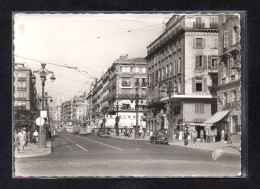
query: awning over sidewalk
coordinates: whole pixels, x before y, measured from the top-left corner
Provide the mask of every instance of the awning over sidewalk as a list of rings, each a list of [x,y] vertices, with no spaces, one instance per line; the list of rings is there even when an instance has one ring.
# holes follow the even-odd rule
[[[229,112],[231,110],[226,110],[228,111],[221,111],[216,113],[210,118],[208,120],[201,124],[203,126],[212,126],[214,122],[215,123],[219,121],[225,117]]]

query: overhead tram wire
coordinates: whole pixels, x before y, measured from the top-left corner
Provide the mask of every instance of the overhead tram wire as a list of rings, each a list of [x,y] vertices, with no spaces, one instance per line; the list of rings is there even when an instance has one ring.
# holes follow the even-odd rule
[[[23,57],[17,55],[13,55],[15,56],[22,59],[33,61],[43,63],[41,62],[45,62],[47,64],[56,66],[61,67],[62,67],[75,70],[76,71],[83,75],[92,79],[94,79],[96,78],[89,75],[85,75],[90,73],[86,72],[88,71],[81,70],[77,67],[73,66],[61,65],[49,62],[37,60]]]
[[[142,27],[134,29],[129,29],[125,31],[120,32],[112,34],[98,36],[86,39],[73,41],[67,43],[63,43],[54,45],[47,46],[42,48],[31,50],[27,50],[30,51],[36,51],[50,48],[55,47],[68,45],[78,43],[85,42],[89,40],[98,39],[102,39],[102,38],[114,36],[119,35],[125,33],[129,33],[135,31],[144,29],[161,25],[161,24],[162,23],[158,24]]]

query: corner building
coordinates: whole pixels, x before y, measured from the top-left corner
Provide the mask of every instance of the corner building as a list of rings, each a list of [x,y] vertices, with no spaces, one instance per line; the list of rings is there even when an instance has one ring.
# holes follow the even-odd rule
[[[119,128],[133,128],[136,124],[136,101],[138,98],[138,127],[142,128],[146,127],[145,115],[144,114],[146,110],[147,66],[147,61],[143,58],[135,58],[129,59],[127,55],[123,55],[118,59],[114,61],[114,62],[108,69],[101,77],[100,79],[96,80],[91,91],[88,94],[86,99],[88,106],[87,111],[88,109],[87,117],[93,121],[100,127],[103,125],[107,128],[114,128],[116,122],[115,120],[118,108],[118,115],[120,119],[119,124]]]
[[[215,113],[217,109],[216,87],[218,83],[218,72],[217,68],[218,50],[218,15],[200,14],[196,15],[174,15],[166,24],[166,28],[160,36],[147,47],[148,53],[146,58],[148,62],[148,88],[147,92],[148,100],[148,110],[146,118],[147,122],[147,129],[152,130],[168,129],[171,133],[175,128],[183,129],[184,125],[188,123],[199,131],[204,128],[200,125]]]

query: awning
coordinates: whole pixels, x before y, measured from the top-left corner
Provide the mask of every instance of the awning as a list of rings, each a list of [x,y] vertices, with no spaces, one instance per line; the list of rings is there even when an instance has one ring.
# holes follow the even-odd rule
[[[221,111],[216,113],[210,118],[208,120],[201,124],[203,126],[210,126],[224,118],[229,112],[231,110],[226,110],[228,111]]]

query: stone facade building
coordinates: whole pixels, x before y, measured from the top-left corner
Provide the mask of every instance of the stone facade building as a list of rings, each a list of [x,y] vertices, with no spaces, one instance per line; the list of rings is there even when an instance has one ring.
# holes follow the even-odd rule
[[[14,65],[13,82],[14,83],[13,90],[14,97],[13,101],[14,109],[14,128],[17,128],[26,127],[30,130],[33,125],[37,116],[39,116],[39,108],[40,106],[36,89],[35,83],[33,83],[31,79],[32,73],[31,69],[25,66],[24,64],[20,63],[15,63]]]
[[[217,91],[218,99],[217,108],[218,112],[225,111],[227,112],[227,115],[221,119],[217,125],[220,131],[224,129],[226,133],[229,128],[231,131],[233,136],[233,140],[240,140],[241,130],[241,68],[241,63],[240,26],[240,19],[239,15],[220,15],[219,40],[219,60],[218,71],[219,75],[218,80],[218,86]]]
[[[218,82],[217,78],[218,40],[218,15],[195,14],[191,15],[175,15],[166,23],[166,27],[162,34],[147,47],[148,75],[148,112],[146,117],[148,130],[153,130],[168,129],[171,133],[175,128],[183,129],[183,125],[188,123],[197,129],[204,129],[199,125],[212,116],[217,111],[216,102],[216,93],[215,88]]]
[[[136,100],[136,96],[139,102],[138,107],[139,112],[138,115],[138,125],[144,128],[146,124],[144,118],[144,114],[146,106],[146,95],[147,73],[147,65],[146,60],[142,58],[138,58],[128,59],[128,55],[123,55],[113,63],[111,67],[104,73],[100,79],[96,80],[91,91],[88,94],[86,99],[88,103],[87,107],[87,113],[88,115],[92,114],[91,118],[95,120],[96,124],[100,125],[103,123],[106,127],[113,128],[115,125],[115,120],[117,108],[118,105],[118,115],[120,118],[119,124],[119,128],[126,127],[131,128],[136,125],[136,110],[135,108]]]

